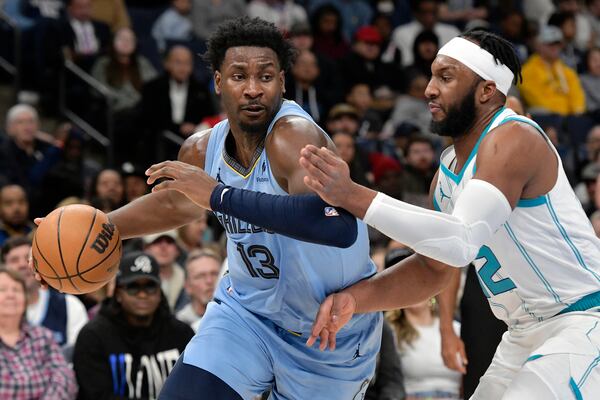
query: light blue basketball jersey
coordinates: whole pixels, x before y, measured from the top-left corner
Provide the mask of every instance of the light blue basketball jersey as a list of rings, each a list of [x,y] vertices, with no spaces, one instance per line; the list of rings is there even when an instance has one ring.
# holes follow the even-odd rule
[[[308,243],[270,232],[227,215],[215,213],[228,234],[227,252],[229,273],[222,280],[216,295],[221,301],[231,297],[249,311],[272,321],[281,328],[300,333],[309,332],[321,302],[330,294],[374,274],[377,270],[369,257],[369,244],[366,226],[362,221],[358,221],[358,234],[356,242],[350,247],[345,249]],[[205,170],[218,181],[230,186],[277,195],[287,194],[278,184],[273,174],[266,151],[262,145],[257,148],[251,167],[247,170],[239,164],[226,151],[225,142],[230,130],[228,120],[223,120],[212,129],[206,153]],[[281,117],[298,116],[314,122],[310,116],[294,101],[285,101],[268,128],[267,135],[271,133],[274,125]],[[373,314],[357,315],[337,336],[353,333],[351,328],[365,329],[374,319]],[[289,154],[294,159],[299,158],[299,154]]]

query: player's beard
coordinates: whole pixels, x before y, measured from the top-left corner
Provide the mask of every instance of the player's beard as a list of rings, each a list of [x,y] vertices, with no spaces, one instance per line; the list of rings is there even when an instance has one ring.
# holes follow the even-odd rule
[[[465,95],[460,103],[449,107],[446,113],[446,118],[440,121],[431,120],[430,128],[431,132],[442,136],[453,137],[453,138],[465,135],[470,128],[474,125],[476,117],[475,98],[475,86],[473,86],[469,92]]]
[[[254,136],[264,136],[272,119],[273,118],[269,118],[267,122],[259,123],[246,123],[240,122],[240,128],[247,134]]]

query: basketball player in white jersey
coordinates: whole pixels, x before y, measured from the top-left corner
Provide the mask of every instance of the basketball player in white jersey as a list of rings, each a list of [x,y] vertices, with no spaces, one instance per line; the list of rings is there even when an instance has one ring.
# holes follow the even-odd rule
[[[307,146],[302,150],[300,162],[309,174],[304,181],[328,203],[344,208],[390,237],[414,249],[417,254],[383,272],[328,297],[320,307],[308,345],[320,339],[320,349],[335,348],[335,334],[353,314],[398,308],[421,302],[441,291],[458,268],[474,262],[483,289],[496,316],[509,324],[491,364],[472,397],[479,400],[508,399],[600,399],[600,244],[568,182],[556,151],[538,125],[504,107],[507,93],[515,77],[520,78],[520,65],[510,44],[498,36],[480,31],[470,31],[441,48],[432,66],[433,75],[426,90],[432,117],[432,131],[453,138],[453,145],[443,152],[439,171],[431,186],[431,202],[436,211],[413,206],[353,183],[344,162],[327,149]]]

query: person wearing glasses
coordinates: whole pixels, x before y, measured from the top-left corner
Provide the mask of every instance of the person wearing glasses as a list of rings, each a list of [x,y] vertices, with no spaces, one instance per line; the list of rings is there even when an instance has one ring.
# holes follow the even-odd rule
[[[123,256],[116,279],[116,287],[114,296],[105,300],[97,316],[81,330],[76,343],[73,358],[73,365],[80,388],[79,399],[96,399],[119,398],[141,399],[156,398],[163,384],[175,363],[194,334],[193,330],[186,324],[177,320],[171,313],[165,295],[161,292],[158,262],[150,255],[140,252],[132,252]]]

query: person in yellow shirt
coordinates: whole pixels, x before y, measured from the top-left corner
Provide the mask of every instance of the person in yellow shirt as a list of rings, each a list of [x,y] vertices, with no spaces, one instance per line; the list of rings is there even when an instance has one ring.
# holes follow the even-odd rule
[[[131,28],[131,22],[125,5],[124,0],[92,0],[92,17],[97,20],[106,23],[110,27],[112,32],[114,33],[122,28]]]
[[[532,114],[542,114],[554,113],[566,116],[585,112],[585,95],[576,71],[567,66],[560,58],[563,36],[559,28],[552,26],[544,26],[538,35],[536,52],[527,60],[522,69],[523,82],[519,87],[522,96]]]

